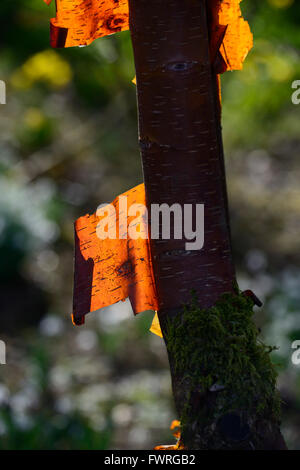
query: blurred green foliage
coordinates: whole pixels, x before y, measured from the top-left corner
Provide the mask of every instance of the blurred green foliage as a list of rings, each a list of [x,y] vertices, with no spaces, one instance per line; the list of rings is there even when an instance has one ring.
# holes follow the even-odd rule
[[[153,315],[149,312],[133,319],[128,303],[110,307],[88,317],[85,326],[77,329],[70,322],[72,283],[73,220],[142,181],[142,174],[137,142],[136,91],[131,81],[135,74],[129,32],[95,41],[90,47],[55,50],[49,49],[49,17],[54,15],[54,6],[47,8],[42,0],[1,0],[1,34],[0,79],[7,83],[7,104],[0,107],[0,281],[1,315],[0,338],[7,341],[7,366],[0,366],[0,449],[72,449],[149,448],[156,444],[172,441],[168,428],[169,422],[176,417],[172,404],[167,358],[162,341],[147,332]],[[291,341],[300,338],[300,252],[299,248],[300,208],[300,107],[291,103],[292,82],[300,77],[300,6],[297,0],[244,0],[241,5],[255,36],[255,46],[248,57],[243,71],[223,75],[223,125],[234,248],[240,286],[253,289],[264,302],[264,308],[256,314],[267,341],[280,346],[273,359],[279,366],[279,387],[284,400],[283,431],[291,448],[299,448],[300,428],[300,384],[299,367],[291,363]]]

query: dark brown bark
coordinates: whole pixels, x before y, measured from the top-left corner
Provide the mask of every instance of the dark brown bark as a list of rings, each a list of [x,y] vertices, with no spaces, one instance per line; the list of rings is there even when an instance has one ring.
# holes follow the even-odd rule
[[[231,250],[223,153],[221,133],[217,77],[212,68],[209,54],[208,21],[205,0],[129,0],[130,25],[136,69],[139,118],[139,137],[143,166],[147,205],[167,203],[170,207],[175,203],[182,205],[200,203],[205,205],[205,240],[203,250],[185,251],[186,240],[152,240],[151,244],[154,272],[160,308],[158,313],[164,336],[166,341],[166,323],[182,309],[182,304],[190,302],[192,289],[196,292],[202,308],[210,308],[223,293],[234,291],[235,273]],[[174,358],[169,354],[175,402],[180,416],[185,393],[182,377],[178,377],[174,370]],[[214,403],[206,403],[202,406],[212,407]]]
[[[147,204],[162,203],[172,204],[205,203],[205,246],[204,250],[187,252],[185,248],[185,240],[153,240],[152,251],[160,305],[161,309],[178,308],[182,303],[190,300],[191,289],[195,289],[204,306],[211,306],[223,292],[231,291],[234,278],[234,270],[229,239],[223,166],[220,158],[221,150],[217,132],[219,126],[213,89],[208,45],[206,11],[202,0],[162,1],[130,1],[130,23],[136,67],[139,114],[139,135],[147,200]]]

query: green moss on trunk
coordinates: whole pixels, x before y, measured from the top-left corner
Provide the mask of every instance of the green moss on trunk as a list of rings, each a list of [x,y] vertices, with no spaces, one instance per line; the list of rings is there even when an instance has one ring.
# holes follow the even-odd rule
[[[266,345],[258,339],[259,332],[253,320],[253,301],[239,292],[235,294],[224,294],[211,309],[202,309],[194,295],[191,303],[167,323],[166,338],[169,355],[172,359],[176,388],[181,390],[179,399],[182,403],[178,406],[181,410],[182,436],[183,442],[191,448],[216,448],[241,447],[246,441],[249,448],[264,448],[263,442],[267,434],[273,434],[272,426],[278,427],[280,411],[280,399],[276,389],[276,372],[269,355],[274,348]]]

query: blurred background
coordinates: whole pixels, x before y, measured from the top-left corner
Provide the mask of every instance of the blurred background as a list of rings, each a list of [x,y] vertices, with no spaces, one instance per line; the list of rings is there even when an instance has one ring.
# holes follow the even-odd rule
[[[0,449],[151,449],[154,445],[174,442],[168,426],[177,417],[173,407],[167,358],[162,340],[148,332],[153,313],[147,312],[134,318],[129,303],[122,303],[87,316],[85,326],[75,327],[71,324],[73,261],[73,222],[80,216],[94,211],[100,203],[107,202],[142,181],[141,165],[137,142],[137,125],[135,87],[131,82],[135,74],[129,33],[125,32],[95,41],[90,47],[51,51],[49,45],[49,18],[54,15],[54,5],[47,7],[42,0],[2,0],[0,5],[1,25],[0,79],[7,84],[7,104],[0,106],[0,339],[7,342],[7,365],[0,365]],[[292,82],[300,78],[300,4],[298,0],[244,0],[241,6],[254,34],[255,45],[246,62],[243,72],[226,73],[223,77],[223,125],[234,251],[241,289],[252,289],[265,303],[255,314],[264,340],[279,347],[273,358],[279,373],[278,385],[284,401],[282,429],[290,449],[300,449],[300,367],[291,363],[292,341],[300,338],[300,107],[291,103]]]

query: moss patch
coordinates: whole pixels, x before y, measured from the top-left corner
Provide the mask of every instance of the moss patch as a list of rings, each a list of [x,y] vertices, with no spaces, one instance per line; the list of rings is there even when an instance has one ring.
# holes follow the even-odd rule
[[[215,306],[209,309],[201,309],[197,299],[194,294],[190,305],[184,307],[183,311],[167,323],[167,344],[170,355],[174,361],[175,374],[183,384],[184,394],[182,398],[184,404],[181,418],[183,433],[187,427],[192,428],[200,428],[192,421],[201,420],[201,428],[214,425],[227,414],[238,411],[240,416],[244,414],[248,423],[250,415],[252,420],[263,419],[279,421],[280,399],[275,387],[277,374],[270,358],[270,354],[274,348],[266,345],[258,339],[259,332],[253,320],[253,301],[237,290],[237,294],[226,294],[222,296]],[[202,405],[208,402],[214,404],[210,406]],[[195,393],[197,397],[196,403],[201,402],[195,406]]]

